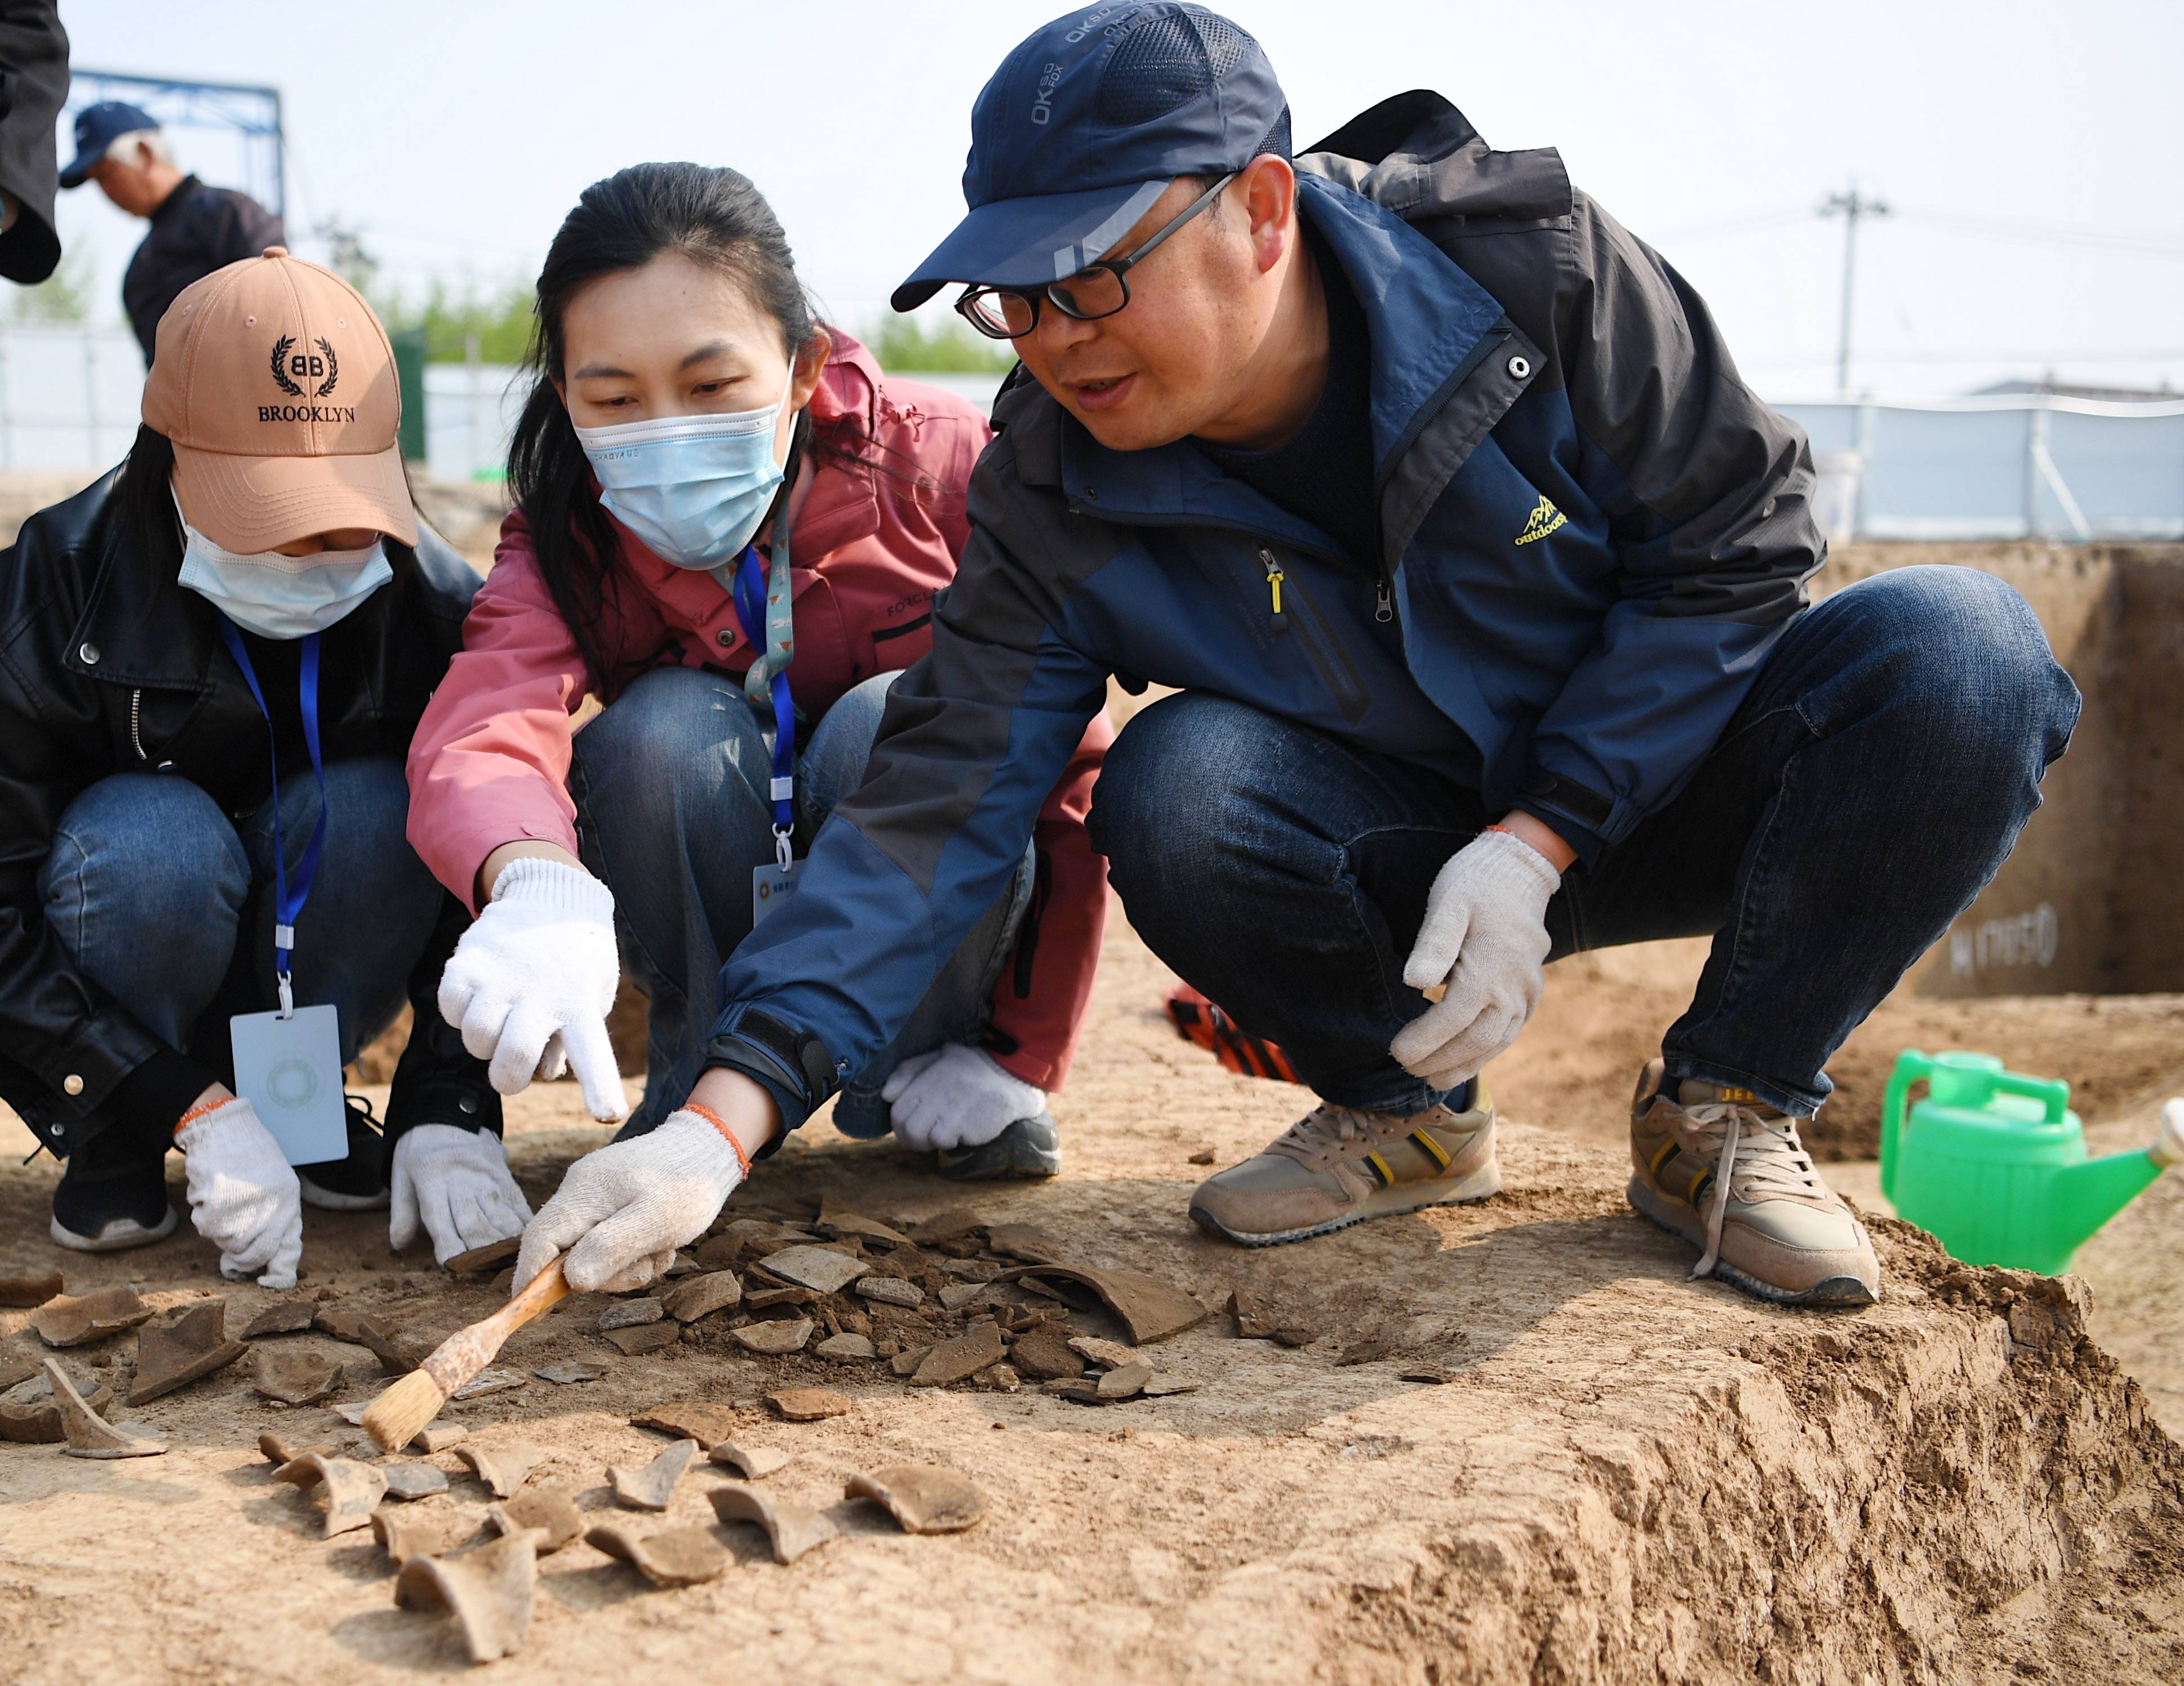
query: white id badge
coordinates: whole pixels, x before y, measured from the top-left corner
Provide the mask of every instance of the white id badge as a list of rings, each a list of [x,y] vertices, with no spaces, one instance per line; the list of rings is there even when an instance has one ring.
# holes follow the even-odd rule
[[[794,892],[797,877],[804,863],[802,860],[794,860],[785,865],[766,863],[753,869],[753,925],[755,930],[771,913],[779,909]]]
[[[290,1165],[312,1164],[346,1158],[348,1146],[337,1008],[326,1004],[298,1008],[287,1019],[271,1011],[232,1017],[231,1025],[237,1093],[248,1102],[277,1142]]]

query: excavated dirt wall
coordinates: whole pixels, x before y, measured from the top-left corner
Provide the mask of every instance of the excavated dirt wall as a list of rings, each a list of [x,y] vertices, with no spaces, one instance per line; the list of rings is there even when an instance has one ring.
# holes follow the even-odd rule
[[[2048,773],[2044,802],[1992,883],[1914,973],[1913,985],[1921,994],[1946,997],[2184,991],[2184,901],[2175,890],[2184,873],[2184,766],[2180,766],[2178,697],[2184,696],[2184,546],[2015,544],[1849,545],[1837,550],[1818,585],[1830,591],[1892,567],[1938,562],[1970,566],[2008,581],[2027,597],[2086,700],[2070,752]]]

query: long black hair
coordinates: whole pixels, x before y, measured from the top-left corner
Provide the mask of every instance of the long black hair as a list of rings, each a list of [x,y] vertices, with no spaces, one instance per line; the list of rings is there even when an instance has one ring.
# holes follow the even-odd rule
[[[633,270],[670,251],[734,276],[778,329],[792,366],[812,338],[816,324],[781,226],[766,199],[747,177],[730,169],[683,162],[633,165],[588,187],[555,234],[538,279],[533,338],[526,365],[533,379],[510,445],[507,479],[515,505],[525,515],[541,575],[588,669],[592,688],[607,695],[613,683],[601,622],[618,613],[615,536],[593,486],[589,466],[557,386],[565,375],[564,317],[568,303],[582,287],[604,276]],[[780,495],[788,495],[804,451],[848,464],[865,461],[869,444],[852,421],[834,426],[816,438],[807,410],[798,416]]]

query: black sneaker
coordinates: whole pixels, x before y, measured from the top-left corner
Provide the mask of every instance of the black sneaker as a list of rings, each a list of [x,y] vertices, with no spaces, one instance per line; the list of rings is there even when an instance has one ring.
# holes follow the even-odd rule
[[[360,1096],[345,1095],[348,1152],[344,1159],[295,1167],[304,1203],[322,1209],[345,1211],[381,1209],[391,1204],[384,1143],[369,1101]]]
[[[98,1162],[94,1147],[70,1156],[53,1195],[49,1233],[55,1244],[79,1252],[103,1253],[144,1246],[164,1238],[176,1228],[178,1214],[167,1198],[163,1153],[119,1164]]]
[[[990,1141],[978,1147],[958,1151],[939,1150],[937,1164],[942,1175],[958,1181],[988,1181],[1048,1178],[1057,1175],[1061,1168],[1057,1127],[1050,1113],[1043,1110],[1037,1115],[1016,1120]]]

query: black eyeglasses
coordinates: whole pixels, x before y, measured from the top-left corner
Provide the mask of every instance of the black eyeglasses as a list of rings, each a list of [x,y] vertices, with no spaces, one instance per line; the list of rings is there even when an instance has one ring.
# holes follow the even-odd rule
[[[1030,332],[1037,325],[1043,300],[1052,302],[1058,310],[1075,320],[1091,321],[1113,315],[1126,307],[1131,299],[1125,275],[1213,202],[1240,171],[1225,175],[1130,255],[1119,260],[1098,262],[1069,277],[1031,291],[989,286],[969,286],[956,303],[956,310],[983,336],[1000,340],[1013,339]]]

